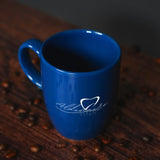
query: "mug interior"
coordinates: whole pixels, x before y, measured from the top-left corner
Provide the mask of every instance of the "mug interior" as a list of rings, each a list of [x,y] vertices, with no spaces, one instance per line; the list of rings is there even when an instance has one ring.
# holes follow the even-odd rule
[[[42,53],[45,60],[50,64],[55,67],[64,71],[77,72],[88,72],[98,70],[106,67],[111,65],[117,61],[119,59],[120,55],[120,49],[118,44],[110,37],[102,33],[90,30],[76,29],[74,30],[70,30],[58,33],[52,36],[43,43],[42,49]]]

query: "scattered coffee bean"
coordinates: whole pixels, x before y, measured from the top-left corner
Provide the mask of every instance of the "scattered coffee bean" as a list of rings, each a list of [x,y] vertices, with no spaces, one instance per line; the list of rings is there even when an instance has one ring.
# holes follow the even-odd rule
[[[2,143],[1,145],[0,143],[0,151],[5,150],[7,146],[7,145]]]
[[[10,85],[8,81],[3,81],[2,83],[1,81],[1,86],[4,88],[9,88]]]
[[[35,105],[39,105],[41,103],[41,99],[39,98],[37,98],[33,100],[33,104]]]
[[[9,89],[8,88],[4,88],[4,90],[2,90],[2,94],[6,95],[7,94],[9,93]]]
[[[36,122],[38,118],[37,115],[31,114],[28,116],[28,119],[31,121]]]
[[[102,143],[105,144],[109,144],[111,141],[111,137],[107,136],[103,136],[101,139]]]
[[[23,108],[19,108],[17,112],[17,117],[21,120],[26,119],[28,116],[28,111],[27,110]]]
[[[28,112],[29,111],[23,108],[19,108],[18,111],[18,113],[22,113],[27,114]]]
[[[10,149],[12,150],[8,150],[6,153],[6,156],[4,156],[8,159],[15,157],[17,155],[17,151],[14,149]]]
[[[130,160],[139,160],[135,157],[131,157],[131,158],[128,159]]]
[[[20,120],[23,120],[27,118],[27,114],[25,113],[18,113],[17,116]]]
[[[30,148],[30,151],[36,153],[40,151],[41,149],[41,147],[39,145],[35,144],[36,145],[32,145]]]
[[[141,147],[134,148],[133,151],[134,153],[138,155],[142,153],[144,150],[144,149],[141,145]]]
[[[13,111],[17,110],[18,106],[15,104],[9,104],[9,107],[11,111]]]
[[[15,111],[16,109],[17,108],[13,105],[10,106],[11,111]]]
[[[157,58],[156,61],[156,63],[160,64],[160,58]]]
[[[121,139],[119,145],[126,148],[130,148],[129,147],[130,142],[129,141],[125,139]]]
[[[35,122],[31,121],[32,122],[28,122],[27,125],[29,127],[31,127],[35,125]]]
[[[31,99],[29,99],[27,103],[29,104],[27,105],[32,105],[33,104],[33,100]]]
[[[143,141],[148,142],[151,140],[151,137],[147,136],[143,136],[142,139]]]
[[[94,147],[94,151],[98,153],[99,152],[101,151],[101,145],[100,144],[96,144]]]
[[[51,123],[49,122],[45,122],[47,123],[42,124],[42,128],[45,130],[48,130],[52,128],[53,127]]]
[[[15,74],[18,78],[20,76],[20,72],[18,71],[16,71]]]
[[[63,148],[67,147],[67,144],[64,142],[61,142],[57,143],[55,147],[58,148]]]
[[[149,91],[148,94],[148,96],[152,97],[156,95],[156,92],[154,91]]]
[[[78,152],[80,148],[78,147],[80,146],[74,145],[72,147],[72,151],[76,153]]]

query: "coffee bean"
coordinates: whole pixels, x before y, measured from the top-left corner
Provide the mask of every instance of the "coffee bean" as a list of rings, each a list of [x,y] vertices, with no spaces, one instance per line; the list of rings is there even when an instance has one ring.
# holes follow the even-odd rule
[[[1,143],[0,146],[0,151],[5,150],[7,146],[6,144]]]
[[[156,95],[156,92],[154,91],[149,91],[148,94],[148,96],[152,97]]]
[[[19,108],[18,111],[18,113],[22,113],[27,114],[28,112],[29,111],[23,108]]]
[[[126,148],[130,148],[129,147],[130,142],[129,141],[125,139],[121,139],[119,145]]]
[[[23,108],[19,108],[17,111],[17,117],[21,120],[23,120],[27,118],[28,116],[28,110],[27,110]]]
[[[29,104],[27,105],[32,105],[33,104],[33,100],[31,99],[29,99],[27,103]]]
[[[6,95],[7,94],[9,93],[9,89],[8,88],[4,88],[4,90],[2,90],[2,94]]]
[[[17,108],[13,105],[10,106],[11,111],[15,111],[16,109]]]
[[[38,118],[36,115],[32,114],[31,113],[28,117],[29,120],[32,121],[36,122]]]
[[[14,149],[10,149],[12,150],[8,150],[6,153],[6,156],[4,156],[8,159],[15,157],[17,155],[17,151]]]
[[[27,114],[25,113],[18,113],[17,116],[20,120],[23,120],[27,118]]]
[[[58,148],[63,148],[67,147],[67,144],[64,142],[60,142],[56,144],[55,147]]]
[[[36,153],[40,151],[41,149],[41,147],[39,145],[35,144],[36,145],[32,145],[30,148],[30,151]]]
[[[15,104],[9,104],[9,107],[11,111],[13,111],[17,110],[18,106]]]
[[[141,147],[134,148],[133,151],[134,153],[138,155],[142,153],[144,150],[144,149],[141,145]]]
[[[45,122],[47,123],[42,124],[42,128],[45,130],[48,130],[52,128],[53,127],[51,123],[49,122]]]
[[[157,64],[160,64],[160,58],[157,58],[156,61]]]
[[[76,153],[78,152],[80,148],[78,147],[80,146],[74,145],[72,147],[72,151]]]
[[[39,98],[37,98],[33,100],[33,104],[35,105],[39,105],[41,103],[41,99]]]
[[[142,139],[143,141],[148,142],[151,140],[151,137],[147,136],[143,136]]]
[[[102,143],[105,144],[109,144],[111,141],[111,137],[107,136],[103,136],[101,139]]]
[[[135,157],[131,157],[131,158],[128,159],[130,160],[139,160]]]
[[[100,144],[96,144],[94,147],[94,151],[96,152],[100,152],[101,150],[101,145]]]
[[[29,127],[31,127],[35,125],[35,122],[31,121],[32,122],[28,122],[27,125]]]
[[[1,81],[1,86],[4,88],[9,88],[10,86],[9,82],[7,81],[3,81],[2,83]]]

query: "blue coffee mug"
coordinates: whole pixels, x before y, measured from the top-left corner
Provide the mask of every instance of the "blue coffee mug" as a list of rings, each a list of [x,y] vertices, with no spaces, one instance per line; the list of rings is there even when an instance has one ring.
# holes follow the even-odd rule
[[[99,32],[91,30],[79,29],[74,29],[61,32],[54,35],[49,38],[42,43],[41,41],[34,39],[30,39],[22,44],[19,49],[19,61],[22,68],[27,77],[36,85],[41,89],[42,89],[44,98],[48,113],[53,124],[56,129],[61,135],[70,139],[79,140],[84,140],[93,138],[99,134],[103,129],[112,116],[114,111],[114,103],[116,99],[119,80],[121,51],[119,45],[109,36]],[[38,72],[31,61],[28,53],[28,49],[32,50],[37,54],[40,59],[41,69],[41,73]]]

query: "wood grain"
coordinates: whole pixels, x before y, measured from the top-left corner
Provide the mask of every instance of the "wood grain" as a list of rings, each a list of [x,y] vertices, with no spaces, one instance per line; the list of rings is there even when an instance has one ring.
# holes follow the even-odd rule
[[[126,160],[132,157],[137,157],[138,160],[160,160],[160,84],[160,64],[156,63],[154,59],[142,53],[135,52],[134,49],[126,47],[122,47],[122,59],[120,85],[119,96],[117,103],[117,115],[100,135],[94,139],[81,142],[76,142],[65,139],[58,134],[54,127],[48,130],[44,130],[42,126],[47,122],[50,121],[43,101],[38,106],[28,103],[30,99],[34,99],[38,97],[42,98],[42,93],[26,78],[20,67],[17,56],[17,50],[21,43],[30,38],[37,38],[43,41],[51,35],[60,31],[74,28],[76,27],[67,23],[45,14],[24,6],[13,1],[5,0],[1,0],[0,3],[0,82],[7,81],[12,84],[7,93],[4,93],[4,89],[1,84],[0,89],[1,94],[0,101],[0,143],[8,144],[8,149],[13,148],[18,151],[17,156],[12,159],[23,160],[57,160],[72,160],[78,155],[82,159],[87,156],[95,160],[103,160],[107,159],[108,155],[112,155],[116,160]],[[12,112],[10,109],[9,104],[15,104],[20,108],[24,108],[34,113],[38,116],[37,124],[32,127],[27,127],[28,119],[20,120],[17,118],[16,111]],[[39,144],[42,148],[40,152],[36,153],[32,153],[30,150],[30,145]],[[102,144],[102,138],[111,136],[111,142],[108,144]],[[101,143],[102,150],[98,153],[93,150],[97,143]],[[72,151],[72,147],[74,144],[79,145],[80,149],[77,154]],[[6,159],[5,157],[6,151],[0,151],[0,160]],[[66,143],[66,147],[60,148],[56,146],[60,143]],[[154,96],[149,95],[150,90],[154,92]],[[148,141],[144,140],[144,137],[149,137]],[[18,71],[20,75],[16,76]]]

